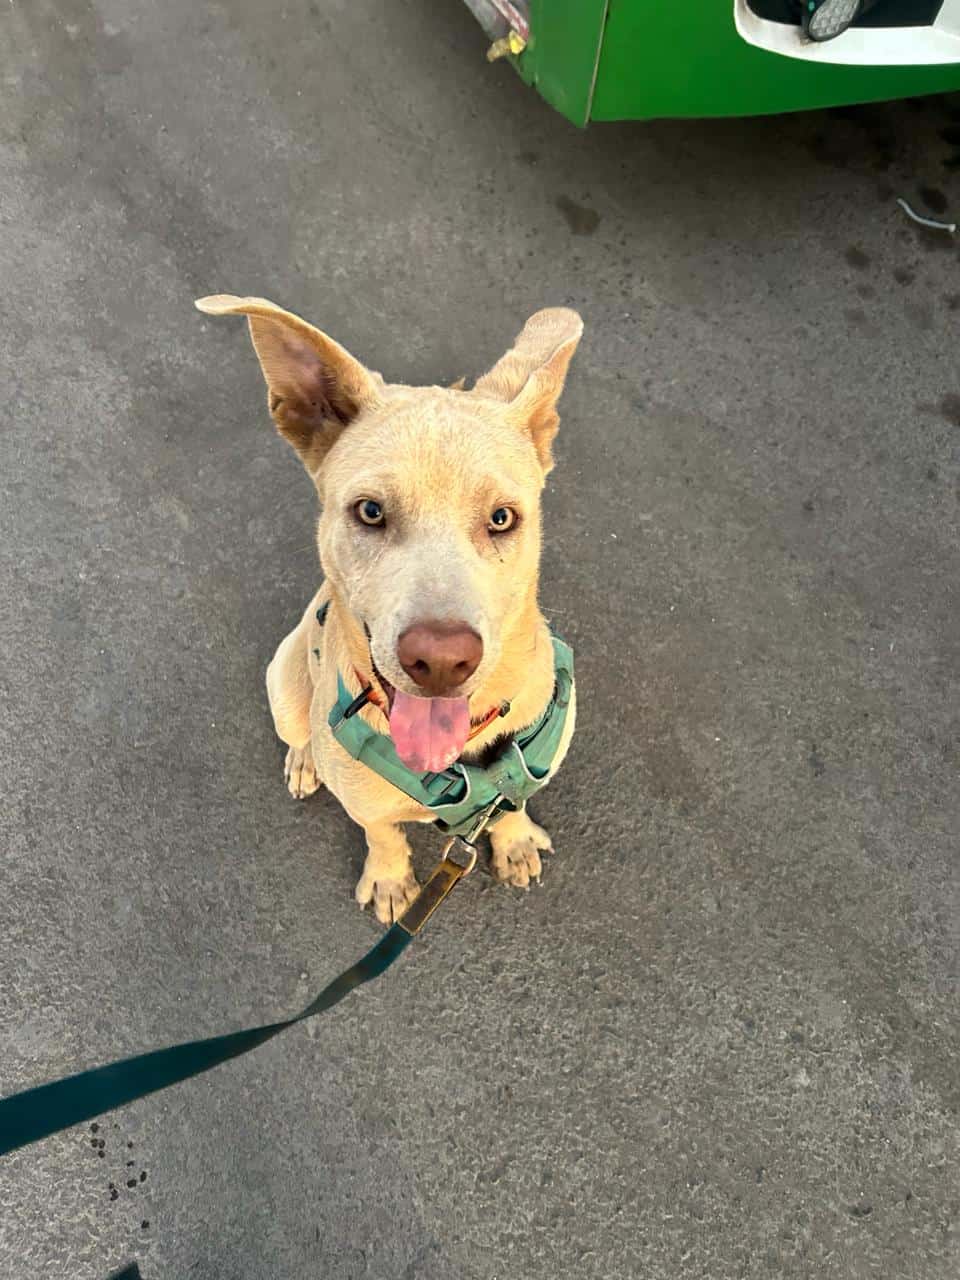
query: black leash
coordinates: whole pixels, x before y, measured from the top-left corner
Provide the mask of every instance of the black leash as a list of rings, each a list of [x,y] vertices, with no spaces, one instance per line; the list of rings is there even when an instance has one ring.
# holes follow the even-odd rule
[[[477,856],[474,843],[461,839],[448,841],[442,860],[405,913],[362,958],[336,978],[300,1013],[289,1019],[220,1036],[175,1045],[88,1070],[0,1099],[0,1156],[208,1070],[224,1062],[248,1052],[301,1021],[332,1008],[357,987],[378,977],[398,958],[457,882],[472,870]],[[451,856],[455,845],[462,845],[466,853],[462,863]]]

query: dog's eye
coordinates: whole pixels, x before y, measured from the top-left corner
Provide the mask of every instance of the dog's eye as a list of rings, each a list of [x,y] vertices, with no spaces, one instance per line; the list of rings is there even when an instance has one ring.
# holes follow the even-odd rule
[[[489,521],[488,528],[491,533],[502,533],[507,531],[515,525],[517,520],[517,513],[510,507],[499,507],[492,512]]]
[[[362,524],[372,527],[382,526],[385,522],[385,516],[381,504],[371,499],[365,499],[356,503],[354,510],[357,517]]]

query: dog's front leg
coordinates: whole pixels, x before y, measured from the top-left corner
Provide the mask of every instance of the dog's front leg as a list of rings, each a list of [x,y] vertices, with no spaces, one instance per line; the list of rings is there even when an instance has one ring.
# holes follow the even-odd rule
[[[525,810],[504,814],[490,830],[492,851],[491,870],[497,880],[516,887],[528,888],[531,880],[539,880],[542,869],[540,852],[552,852],[552,844],[549,835],[529,818]]]
[[[368,850],[362,874],[355,891],[356,900],[364,907],[372,901],[377,918],[384,924],[393,924],[417,895],[419,888],[413,872],[409,845],[402,827],[394,823],[381,821],[363,825],[368,846]]]

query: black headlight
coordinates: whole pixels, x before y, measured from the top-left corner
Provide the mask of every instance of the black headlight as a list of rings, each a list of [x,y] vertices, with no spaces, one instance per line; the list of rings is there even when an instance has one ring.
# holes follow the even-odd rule
[[[801,23],[804,34],[813,41],[825,41],[835,38],[848,29],[863,12],[872,7],[876,0],[802,0],[801,15]]]

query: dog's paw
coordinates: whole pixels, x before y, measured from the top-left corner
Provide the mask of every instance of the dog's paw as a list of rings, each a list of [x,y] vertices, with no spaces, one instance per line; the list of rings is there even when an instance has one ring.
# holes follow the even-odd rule
[[[364,873],[357,885],[355,892],[356,899],[362,909],[372,902],[375,915],[380,922],[388,926],[396,922],[419,893],[419,885],[411,869],[403,878],[395,879],[382,876],[377,877]]]
[[[542,871],[541,852],[552,852],[552,843],[547,833],[524,814],[520,813],[502,819],[490,832],[492,849],[491,870],[497,881],[516,887],[528,889],[531,880],[539,881]]]
[[[316,792],[322,783],[316,770],[310,743],[302,748],[290,747],[287,753],[284,768],[284,776],[290,793],[295,799],[302,800]]]

